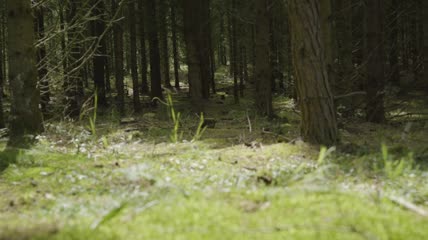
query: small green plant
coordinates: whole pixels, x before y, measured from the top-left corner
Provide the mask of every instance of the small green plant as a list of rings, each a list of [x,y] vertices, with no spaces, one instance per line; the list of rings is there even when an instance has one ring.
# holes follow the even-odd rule
[[[193,138],[192,141],[192,142],[196,141],[200,139],[204,133],[207,127],[205,125],[204,127],[205,118],[204,120],[204,115],[205,114],[201,113],[199,123]]]
[[[320,150],[320,151],[317,162],[318,166],[320,166],[324,164],[326,159],[330,154],[336,150],[336,148],[334,147],[328,148],[324,146],[322,146]]]
[[[98,107],[98,100],[97,91],[95,91],[94,96],[94,106],[85,111],[82,111],[80,115],[80,120],[82,120],[87,112],[93,111],[92,116],[89,115],[89,125],[87,125],[87,127],[90,131],[93,136],[97,136],[95,135],[97,134],[96,129],[97,111]],[[84,104],[84,105],[85,106],[87,103]],[[83,106],[82,109],[84,108]]]
[[[183,133],[179,133],[179,130],[181,118],[181,113],[176,111],[174,107],[173,102],[172,96],[168,93],[167,100],[166,102],[165,102],[158,98],[154,98],[153,100],[156,100],[167,107],[167,113],[171,119],[173,123],[173,128],[170,135],[170,140],[174,143],[175,143],[179,142],[182,137]]]
[[[387,177],[392,179],[400,176],[404,173],[406,169],[410,169],[413,168],[413,155],[409,154],[407,157],[401,158],[398,160],[394,160],[392,156],[389,154],[388,147],[384,144],[382,144],[381,149],[382,157],[382,161],[380,162],[375,162],[375,164],[374,168],[377,172],[381,172]]]

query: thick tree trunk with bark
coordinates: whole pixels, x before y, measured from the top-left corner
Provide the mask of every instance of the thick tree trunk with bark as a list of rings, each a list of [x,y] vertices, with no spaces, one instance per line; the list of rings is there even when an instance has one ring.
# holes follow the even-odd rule
[[[298,101],[300,105],[302,118],[301,123],[301,132],[302,136],[306,141],[317,144],[332,145],[338,141],[338,134],[335,109],[328,79],[328,75],[325,60],[324,46],[322,42],[321,26],[320,23],[321,19],[319,11],[320,5],[319,0],[310,0],[306,1],[296,0],[289,0],[288,10],[292,37],[292,46],[294,70],[296,75]]]
[[[366,43],[367,61],[367,68],[366,70],[367,76],[365,85],[367,94],[366,119],[371,122],[380,123],[385,122],[384,97],[384,69],[383,26],[383,6],[384,8],[383,0],[371,0],[367,2],[367,17],[366,21],[367,35]]]
[[[255,77],[255,98],[256,108],[260,114],[267,116],[273,116],[271,78],[270,49],[270,18],[269,5],[272,0],[256,0],[256,15],[255,38]]]
[[[37,88],[37,73],[34,42],[35,42],[34,26],[33,17],[31,13],[31,2],[27,0],[7,0],[8,12],[8,20],[7,24],[8,32],[7,40],[9,68],[8,74],[10,82],[11,92],[11,118],[10,125],[11,135],[9,144],[12,146],[19,146],[23,144],[24,136],[28,134],[32,135],[37,134],[43,131],[42,116],[39,106],[40,100],[40,94]]]

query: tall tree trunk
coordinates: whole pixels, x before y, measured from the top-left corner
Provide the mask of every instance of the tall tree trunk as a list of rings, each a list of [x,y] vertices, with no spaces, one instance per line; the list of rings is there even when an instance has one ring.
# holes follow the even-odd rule
[[[302,136],[306,141],[317,144],[332,145],[338,141],[338,134],[335,110],[326,67],[325,60],[324,46],[322,42],[321,25],[320,26],[321,19],[319,11],[320,5],[319,0],[309,0],[305,1],[297,0],[289,0],[288,11],[292,36],[293,60],[294,68],[296,76],[298,100],[300,105],[302,118],[301,123],[301,132]]]
[[[366,119],[371,122],[380,123],[385,122],[384,97],[384,60],[383,37],[383,0],[371,0],[367,2],[367,17],[366,21],[367,33],[367,38],[366,42],[367,46],[367,77],[365,85],[366,87],[367,96]]]
[[[10,125],[11,135],[9,143],[12,146],[20,146],[25,145],[24,136],[28,134],[32,135],[37,134],[43,131],[42,116],[39,106],[40,100],[40,94],[37,88],[37,73],[34,44],[35,40],[33,17],[31,13],[31,2],[26,0],[7,0],[8,12],[9,19],[7,23],[8,35],[7,40],[9,67],[8,75],[10,80],[11,92],[11,120]]]
[[[148,74],[147,69],[148,67],[146,49],[147,49],[146,45],[146,41],[145,22],[146,22],[145,17],[144,4],[144,0],[138,0],[138,5],[140,20],[139,26],[140,42],[140,52],[141,64],[140,62],[141,68],[141,77],[142,75],[141,90],[142,94],[146,94],[149,93],[149,89],[147,75]]]
[[[238,62],[238,51],[239,53],[237,30],[238,32],[237,25],[237,16],[235,16],[235,15],[237,11],[236,2],[238,0],[232,0],[232,12],[235,13],[231,18],[232,24],[232,36],[231,34],[232,40],[232,54],[231,59],[232,63],[231,63],[233,71],[233,78],[234,86],[233,90],[234,100],[236,104],[239,103],[239,88],[238,79],[239,75]]]
[[[50,95],[49,82],[47,78],[48,71],[47,68],[46,51],[46,47],[44,43],[41,43],[37,51],[38,74],[39,84],[41,95],[41,110],[45,117],[48,113],[48,106],[50,99]],[[44,5],[38,7],[35,11],[36,19],[36,24],[35,24],[37,39],[44,41],[43,40],[45,36],[44,17]]]
[[[332,83],[331,85],[334,86],[335,91],[338,95],[347,93],[352,92],[355,88],[352,77],[353,71],[352,53],[354,49],[353,48],[353,40],[352,31],[353,33],[352,17],[353,9],[351,0],[335,0],[335,7],[337,12],[338,12],[336,24],[336,32],[338,47],[339,68],[336,83]],[[351,105],[350,101],[349,103],[346,103],[347,107]]]
[[[128,1],[128,18],[130,43],[130,66],[132,82],[133,90],[133,104],[134,110],[137,114],[141,111],[140,96],[140,91],[138,77],[137,54],[137,44],[136,29],[135,6],[135,1]]]
[[[93,60],[93,74],[94,84],[96,89],[96,93],[98,98],[98,104],[102,107],[107,107],[106,90],[105,86],[106,78],[105,73],[107,60],[106,62],[107,53],[105,37],[103,36],[105,29],[105,20],[103,15],[105,11],[105,7],[103,1],[94,0],[92,3],[94,7],[92,11],[93,17],[96,18],[92,23],[92,31],[94,36],[99,43],[96,47],[96,51]]]
[[[234,72],[233,58],[234,54],[233,37],[233,22],[232,18],[234,18],[235,17],[231,14],[233,10],[231,6],[229,10],[228,8],[227,19],[228,41],[229,59],[229,72],[230,76],[233,76]]]
[[[4,55],[4,44],[3,33],[4,29],[2,25],[3,25],[3,20],[4,19],[0,18],[0,128],[5,128],[4,109],[3,104],[4,84],[5,80]],[[0,5],[0,11],[4,11],[2,10]]]
[[[169,7],[168,6],[168,1],[166,0],[159,0],[159,33],[160,41],[161,49],[160,47],[161,57],[161,76],[164,82],[165,87],[167,88],[171,88],[170,77],[170,63],[169,59],[168,36],[168,25],[167,16]]]
[[[146,27],[148,36],[150,56],[150,65],[151,87],[151,98],[158,98],[162,99],[163,98],[162,94],[161,79],[160,58],[159,47],[159,42],[157,30],[157,21],[156,4],[156,0],[146,0]]]
[[[174,70],[175,87],[176,89],[180,89],[180,83],[179,74],[180,64],[179,60],[178,43],[179,41],[177,31],[178,26],[177,25],[176,6],[176,2],[172,2],[174,3],[171,3],[171,21],[172,41]]]
[[[79,19],[78,10],[82,5],[81,0],[71,0],[68,4],[66,10],[67,15],[66,20],[69,27],[66,38],[67,40],[66,45],[67,49],[70,49],[70,53],[66,56],[67,60],[65,74],[66,74],[64,82],[65,100],[65,108],[64,115],[73,119],[77,119],[80,114],[80,105],[82,97],[81,86],[82,81],[81,56],[82,49],[80,37],[84,27],[78,23]]]
[[[187,53],[187,60],[189,72],[188,76],[190,88],[190,93],[195,110],[201,111],[203,107],[201,100],[207,100],[210,94],[209,87],[210,64],[209,43],[209,37],[210,35],[209,28],[206,27],[209,22],[209,7],[208,0],[201,1],[199,0],[183,0],[184,14],[184,31]]]
[[[392,0],[390,9],[389,18],[389,45],[390,49],[389,53],[390,75],[390,80],[393,84],[398,85],[400,78],[400,74],[398,56],[399,44],[398,40],[399,32],[399,24],[398,20],[400,15],[399,10],[399,0]]]
[[[270,61],[270,34],[269,36],[270,28],[270,15],[269,6],[272,0],[257,0],[255,9],[256,9],[255,41],[255,89],[255,97],[256,108],[260,114],[267,116],[273,116],[271,77],[271,73],[272,71]]]
[[[423,56],[424,58],[423,62],[424,68],[424,77],[426,89],[427,93],[428,91],[428,2],[424,0],[423,3],[424,7],[423,5],[424,12],[423,10],[423,21],[424,25],[423,26],[424,46],[424,52]]]
[[[125,104],[124,81],[124,55],[123,30],[120,22],[115,22],[113,26],[113,31],[114,53],[115,79],[115,86],[117,93],[117,106],[120,113],[122,116],[125,112]],[[122,6],[118,6],[117,0],[112,0],[112,13],[114,14],[118,11],[117,17],[120,18],[122,17],[122,13],[123,11]]]

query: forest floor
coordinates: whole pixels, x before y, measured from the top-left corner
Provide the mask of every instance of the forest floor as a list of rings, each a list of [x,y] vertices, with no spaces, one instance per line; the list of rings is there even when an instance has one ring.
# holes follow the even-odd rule
[[[299,114],[291,100],[280,96],[275,96],[275,110],[278,116],[271,121],[254,115],[250,96],[242,99],[240,105],[235,105],[225,89],[214,96],[204,112],[210,126],[202,134],[198,130],[199,116],[189,111],[189,104],[184,93],[173,93],[174,110],[182,114],[176,131],[165,107],[125,119],[118,118],[114,112],[97,117],[96,128],[91,128],[87,117],[79,123],[63,122],[47,122],[45,134],[38,137],[38,143],[30,150],[14,152],[6,151],[0,154],[1,162],[8,159],[15,161],[0,173],[0,239],[232,239],[428,239],[428,144],[427,97],[409,98],[405,101],[388,99],[389,105],[393,106],[388,115],[390,122],[384,125],[369,124],[357,118],[350,120],[341,119],[341,145],[330,149],[307,145],[298,139]]]

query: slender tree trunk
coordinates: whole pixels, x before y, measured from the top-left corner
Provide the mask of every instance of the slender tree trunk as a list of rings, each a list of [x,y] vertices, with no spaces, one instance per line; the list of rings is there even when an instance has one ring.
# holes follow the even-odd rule
[[[157,30],[157,21],[156,4],[156,0],[146,0],[146,27],[148,36],[150,56],[150,65],[151,87],[151,98],[158,98],[162,99],[163,98],[162,94],[161,79],[160,58],[159,47],[159,42]]]
[[[208,100],[210,95],[209,86],[210,67],[209,40],[210,33],[208,28],[206,27],[209,22],[209,5],[208,0],[201,1],[199,0],[183,0],[184,14],[184,32],[187,54],[187,62],[189,71],[188,76],[190,88],[190,94],[192,99],[194,110],[199,111],[203,110],[203,100]]]
[[[229,72],[230,76],[233,76],[234,72],[233,58],[234,54],[233,37],[233,22],[232,18],[234,18],[231,12],[234,11],[233,8],[230,8],[227,14],[227,24],[228,36],[229,62]]]
[[[40,93],[41,91],[41,110],[45,117],[48,113],[48,106],[50,99],[50,95],[49,82],[47,78],[48,70],[47,71],[46,51],[46,47],[44,43],[41,43],[37,51],[38,74]],[[44,6],[40,6],[35,10],[36,20],[36,25],[35,23],[37,39],[41,40],[45,38],[44,15]]]
[[[180,65],[178,47],[178,43],[179,41],[177,31],[178,26],[177,25],[177,21],[175,1],[174,3],[171,3],[171,19],[172,43],[174,71],[175,88],[180,90],[180,80],[179,75]]]
[[[35,40],[33,16],[31,14],[31,2],[26,0],[7,0],[8,12],[8,20],[7,24],[8,34],[7,40],[9,67],[8,75],[10,80],[11,92],[11,120],[10,125],[11,135],[9,143],[12,147],[25,145],[25,135],[29,134],[32,135],[37,134],[43,131],[42,115],[39,108],[40,98],[40,94],[37,88],[37,73],[34,44]]]
[[[339,64],[338,75],[335,84],[331,84],[334,88],[337,95],[344,94],[355,90],[352,77],[353,71],[352,53],[354,49],[353,48],[353,38],[352,34],[353,30],[352,19],[352,0],[335,0],[336,8],[338,12],[338,16],[337,20],[336,29],[337,40],[339,52],[338,51]],[[350,103],[345,104],[350,107],[351,103]]]
[[[298,100],[300,105],[302,118],[301,123],[301,133],[305,141],[317,144],[332,145],[338,141],[338,134],[335,110],[333,100],[333,96],[331,92],[325,60],[324,46],[322,42],[321,25],[320,26],[321,18],[319,11],[321,3],[317,0],[309,0],[305,1],[297,0],[289,0],[288,10],[292,36],[293,60],[294,68],[296,76]]]
[[[117,101],[116,99],[118,109],[121,115],[124,115],[125,111],[125,104],[124,81],[124,55],[123,48],[124,50],[123,35],[123,30],[120,22],[115,22],[113,26],[113,31],[114,53],[115,79],[115,86],[117,93]],[[123,11],[122,6],[118,6],[117,0],[112,0],[112,13],[114,14],[119,11],[118,18],[122,17],[122,13]]]
[[[146,41],[145,22],[146,22],[145,17],[144,4],[144,0],[138,0],[138,5],[140,20],[139,28],[140,38],[140,53],[141,61],[140,66],[141,64],[141,74],[142,78],[141,89],[142,94],[146,94],[149,93],[149,89],[147,76],[148,72],[147,69],[148,67],[146,49],[147,49],[146,45]]]
[[[428,2],[424,0],[423,3],[424,6],[423,7],[424,10],[423,15],[423,24],[424,22],[423,28],[424,44],[424,48],[423,52],[424,52],[423,57],[424,73],[424,77],[426,89],[427,93],[428,91]]]
[[[73,119],[77,119],[80,114],[80,105],[82,97],[81,87],[82,79],[82,70],[80,67],[82,59],[81,58],[82,47],[81,46],[80,39],[83,26],[78,25],[77,23],[79,20],[78,9],[82,6],[82,2],[79,0],[70,0],[67,6],[67,14],[66,19],[69,26],[73,27],[66,32],[67,36],[66,47],[70,49],[70,53],[66,56],[67,60],[66,68],[65,73],[66,74],[64,82],[65,100],[65,108],[64,115]]]
[[[399,27],[398,20],[400,15],[399,10],[399,0],[391,0],[391,6],[389,16],[390,16],[389,25],[389,39],[390,47],[389,55],[390,73],[390,82],[394,83],[395,85],[399,85],[400,75],[398,56],[399,45],[398,41],[399,37]]]
[[[367,2],[367,17],[366,21],[367,31],[367,51],[368,55],[367,66],[367,77],[365,87],[366,85],[367,98],[366,117],[369,122],[381,123],[385,121],[384,98],[384,64],[383,33],[383,0],[371,0]]]
[[[136,29],[135,6],[136,6],[134,1],[128,1],[128,15],[129,19],[128,22],[129,26],[130,46],[130,65],[131,73],[133,88],[133,103],[134,111],[137,113],[141,112],[140,95],[140,91],[138,77],[137,54],[137,44]]]
[[[96,52],[93,58],[93,74],[94,84],[96,89],[96,93],[98,98],[98,104],[102,107],[106,107],[107,103],[105,86],[106,78],[105,74],[107,53],[105,37],[103,36],[105,29],[105,20],[103,16],[105,9],[104,2],[96,0],[92,2],[94,7],[92,13],[96,19],[92,23],[92,31],[94,36],[99,42],[98,46],[96,46]]]
[[[239,71],[238,66],[238,49],[237,22],[237,16],[232,15],[234,16],[230,17],[232,18],[232,36],[231,34],[232,40],[232,58],[231,56],[232,63],[231,63],[233,71],[233,77],[234,87],[233,92],[234,96],[234,100],[236,104],[239,103],[239,87],[238,80],[239,74],[238,76]],[[236,1],[238,0],[232,0],[232,11],[236,13],[237,12]]]
[[[256,9],[255,41],[255,100],[256,108],[260,114],[269,117],[273,115],[271,78],[272,66],[270,62],[270,34],[269,36],[270,28],[270,15],[269,6],[272,0],[257,0],[255,9]]]
[[[169,9],[167,0],[159,0],[159,27],[158,25],[159,31],[160,43],[161,49],[160,47],[161,57],[161,76],[164,82],[164,84],[166,88],[170,88],[172,87],[170,81],[170,64],[169,59],[168,36],[168,24],[167,17],[168,9]]]
[[[5,79],[4,56],[4,45],[3,32],[4,30],[2,24],[3,26],[2,18],[0,18],[0,128],[5,128],[4,110],[3,103],[4,85]],[[1,7],[0,10],[1,11],[2,11]]]

